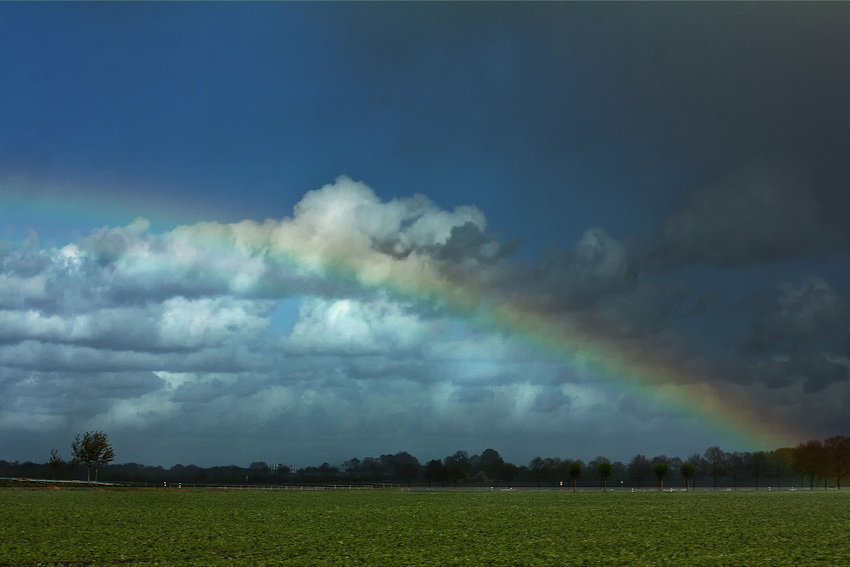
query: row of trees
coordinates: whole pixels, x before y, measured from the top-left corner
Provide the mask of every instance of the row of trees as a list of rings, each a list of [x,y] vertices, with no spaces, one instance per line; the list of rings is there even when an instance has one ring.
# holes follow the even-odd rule
[[[470,455],[464,451],[459,451],[443,459],[429,461],[423,465],[407,453],[347,461],[338,468],[323,464],[325,476],[336,474],[365,481],[386,478],[405,481],[420,480],[429,484],[456,485],[462,482],[482,482],[491,484],[534,483],[540,488],[543,484],[576,488],[579,482],[586,486],[596,482],[605,491],[611,484],[636,488],[655,486],[662,490],[667,482],[692,489],[697,481],[710,481],[712,487],[765,486],[767,482],[774,486],[808,483],[811,488],[818,479],[826,486],[833,485],[839,488],[850,470],[850,437],[834,436],[824,441],[810,440],[792,448],[752,452],[727,452],[716,446],[710,447],[701,454],[694,454],[685,459],[661,455],[650,458],[638,453],[627,464],[600,456],[586,463],[580,460],[535,457],[525,466],[518,466],[505,461],[495,449],[488,449],[479,455]]]
[[[779,451],[787,451],[787,458],[791,460],[796,470],[803,474],[808,480],[811,489],[817,479],[823,479],[824,483],[834,480],[837,488],[841,488],[842,479],[850,472],[850,437],[840,436],[833,436],[823,441],[817,440],[811,440],[800,444],[793,449]]]
[[[110,480],[153,482],[172,481],[176,482],[327,483],[339,482],[358,483],[388,482],[409,484],[420,483],[432,486],[458,486],[462,484],[497,485],[517,484],[573,488],[596,485],[605,490],[612,486],[636,488],[675,486],[693,489],[697,483],[715,488],[746,486],[834,486],[840,489],[850,470],[850,437],[834,436],[824,440],[810,440],[791,448],[752,452],[726,452],[716,445],[683,460],[678,457],[635,455],[627,464],[600,456],[585,463],[581,460],[535,457],[526,465],[519,466],[504,460],[496,449],[487,449],[480,454],[471,455],[464,451],[423,463],[407,452],[351,459],[337,466],[328,463],[300,468],[256,461],[246,468],[235,466],[203,468],[192,465],[176,465],[170,469],[146,466],[135,463],[110,466]],[[86,466],[86,479],[98,478],[98,468],[113,461],[115,455],[105,433],[96,431],[77,436],[72,444],[72,466],[83,462]],[[54,479],[64,463],[54,449],[47,464],[0,462],[0,476],[13,476],[22,469],[34,475],[42,467],[51,467]]]

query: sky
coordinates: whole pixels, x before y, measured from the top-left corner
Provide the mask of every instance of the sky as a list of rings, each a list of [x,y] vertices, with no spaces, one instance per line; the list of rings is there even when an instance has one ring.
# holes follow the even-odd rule
[[[534,457],[628,460],[637,453],[686,457],[715,445],[729,451],[767,450],[850,432],[850,138],[850,5],[843,3],[324,3],[134,3],[2,2],[0,17],[0,459],[46,461],[54,447],[67,459],[74,433],[107,431],[119,462],[211,466],[261,461],[301,466],[407,451],[422,461],[494,447],[509,462],[524,464]]]

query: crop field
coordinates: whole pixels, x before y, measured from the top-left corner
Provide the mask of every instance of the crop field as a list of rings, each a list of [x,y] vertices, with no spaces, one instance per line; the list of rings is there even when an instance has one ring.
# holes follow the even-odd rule
[[[370,490],[299,492],[141,489],[0,489],[0,566],[167,565],[509,566],[595,566],[846,565],[850,559],[850,491],[638,493],[504,491],[480,492]]]

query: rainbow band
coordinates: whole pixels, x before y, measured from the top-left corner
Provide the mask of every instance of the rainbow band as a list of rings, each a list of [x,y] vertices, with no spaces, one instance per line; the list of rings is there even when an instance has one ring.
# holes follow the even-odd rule
[[[338,253],[345,248],[342,243],[335,253],[326,254],[321,268],[328,277],[357,282],[363,287],[376,289],[416,303],[436,304],[444,311],[472,321],[482,327],[520,337],[548,355],[571,366],[587,369],[600,379],[615,385],[625,386],[648,402],[691,417],[703,429],[710,429],[747,447],[765,450],[794,445],[802,439],[801,434],[761,412],[757,406],[718,391],[706,375],[683,368],[684,364],[661,355],[658,348],[650,349],[611,338],[597,325],[550,316],[523,305],[520,300],[490,300],[484,291],[443,278],[435,270],[423,270],[420,266],[392,264],[376,278],[363,278],[364,261],[355,254]],[[294,262],[301,263],[304,252],[290,242],[278,249]]]
[[[276,264],[326,279],[345,282],[422,304],[434,305],[450,315],[469,320],[482,327],[522,338],[553,358],[575,368],[589,369],[602,380],[610,384],[626,386],[650,403],[692,416],[701,427],[713,429],[750,447],[769,449],[792,445],[801,440],[800,433],[772,420],[753,405],[716,391],[706,376],[685,369],[682,364],[661,355],[659,349],[640,348],[612,338],[601,329],[586,322],[556,318],[524,305],[520,300],[492,299],[484,290],[444,278],[430,263],[391,258],[374,250],[354,249],[349,242],[330,242],[317,254],[313,243],[292,230],[285,230],[288,221],[260,223],[250,221],[233,224],[202,223],[178,229],[197,239],[196,244],[220,252],[232,251],[238,240],[236,232],[249,234],[247,246],[273,258]],[[77,201],[70,207],[42,198],[37,207],[60,216],[79,214],[82,219],[115,217],[115,200]],[[11,189],[4,198],[7,205],[33,207],[26,194]],[[259,285],[277,288],[275,282],[265,281]],[[225,281],[231,274],[222,274]]]

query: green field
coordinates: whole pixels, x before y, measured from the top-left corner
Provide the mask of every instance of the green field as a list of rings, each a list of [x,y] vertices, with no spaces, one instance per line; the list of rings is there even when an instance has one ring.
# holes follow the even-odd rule
[[[651,493],[609,492],[406,492],[389,490],[292,492],[267,491],[32,489],[0,489],[0,565],[357,565],[380,566],[665,565],[675,566],[756,565],[846,565],[850,559],[850,491]]]

